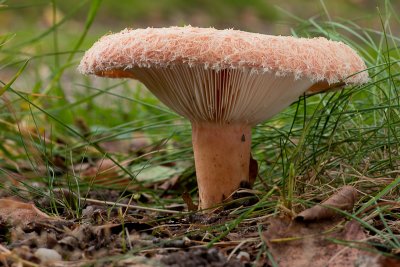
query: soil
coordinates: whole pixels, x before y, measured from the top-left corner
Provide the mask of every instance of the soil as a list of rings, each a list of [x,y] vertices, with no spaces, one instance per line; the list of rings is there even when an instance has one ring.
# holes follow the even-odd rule
[[[381,241],[372,238],[358,222],[337,216],[327,219],[326,212],[321,212],[313,207],[303,214],[312,213],[313,220],[298,220],[285,216],[281,218],[271,216],[267,219],[247,219],[232,227],[238,216],[233,213],[239,206],[254,205],[249,199],[249,195],[235,196],[236,204],[228,205],[232,210],[220,210],[207,214],[197,213],[170,214],[154,210],[147,210],[131,208],[127,210],[123,207],[95,204],[87,201],[80,204],[83,209],[71,208],[76,201],[74,194],[60,190],[55,198],[70,202],[69,207],[56,205],[44,197],[37,198],[34,205],[23,200],[8,196],[3,191],[0,200],[0,266],[100,266],[157,266],[194,267],[209,266],[214,267],[231,266],[236,267],[243,266],[268,267],[276,263],[280,266],[344,266],[375,266],[400,266],[400,261],[394,257],[384,257],[371,246],[361,245],[366,239],[378,245]],[[98,199],[105,198],[109,201],[119,201],[120,192],[112,190],[96,190],[86,196]],[[182,206],[178,205],[175,211],[182,211]],[[331,240],[342,240],[337,244]],[[52,215],[42,212],[39,207]],[[126,203],[130,202],[125,200],[117,203]],[[349,242],[347,247],[343,242]],[[388,262],[392,265],[384,265]]]
[[[175,267],[208,267],[206,266],[215,267],[241,267],[246,265],[237,260],[227,259],[218,249],[214,248],[210,249],[202,248],[197,248],[193,249],[189,249],[188,251],[180,251],[172,253],[162,258],[161,261],[164,265]]]
[[[239,260],[236,255],[242,251],[248,251],[250,256],[252,250],[256,251],[257,242],[250,242],[239,248],[228,260],[229,255],[238,244],[236,239],[240,239],[240,233],[233,234],[222,239],[222,245],[217,244],[211,248],[205,247],[212,237],[216,236],[218,232],[209,231],[210,236],[205,236],[205,228],[218,226],[231,219],[225,211],[212,215],[205,215],[199,214],[180,216],[174,216],[148,211],[129,210],[122,216],[125,210],[117,207],[113,208],[101,205],[91,205],[87,204],[82,211],[80,219],[75,219],[69,210],[58,209],[59,215],[50,217],[35,209],[23,211],[29,217],[29,221],[22,222],[13,219],[19,214],[13,212],[6,214],[0,213],[0,266],[12,266],[24,260],[33,266],[64,266],[73,262],[73,266],[130,266],[129,264],[142,264],[148,266],[251,266],[249,261],[255,261],[254,257],[243,257]],[[48,249],[50,254],[59,254],[63,260],[61,265],[45,260],[39,256],[38,252],[40,248]],[[95,194],[114,198],[118,195],[111,190],[106,190]],[[43,198],[36,201],[43,207],[50,207],[48,199]],[[256,233],[257,227],[249,228]],[[29,208],[31,205],[22,204]],[[267,266],[266,263],[258,266]],[[251,231],[247,230],[246,236]]]

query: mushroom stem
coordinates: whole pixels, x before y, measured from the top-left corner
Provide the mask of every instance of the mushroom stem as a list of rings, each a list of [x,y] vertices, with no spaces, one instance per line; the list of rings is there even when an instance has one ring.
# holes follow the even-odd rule
[[[232,193],[241,186],[249,183],[249,166],[251,143],[251,127],[246,124],[236,124],[198,123],[192,123],[192,138],[200,202],[199,208],[204,209],[210,208],[230,198]]]

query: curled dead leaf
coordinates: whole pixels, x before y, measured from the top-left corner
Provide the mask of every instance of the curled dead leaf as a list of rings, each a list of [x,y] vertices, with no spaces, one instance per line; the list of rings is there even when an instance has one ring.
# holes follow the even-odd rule
[[[352,210],[354,206],[357,199],[357,195],[358,195],[357,191],[354,187],[350,186],[344,186],[337,192],[322,203],[305,210],[298,214],[295,218],[295,220],[300,221],[313,221],[327,219],[336,217],[341,215],[334,209],[339,209],[345,211]]]

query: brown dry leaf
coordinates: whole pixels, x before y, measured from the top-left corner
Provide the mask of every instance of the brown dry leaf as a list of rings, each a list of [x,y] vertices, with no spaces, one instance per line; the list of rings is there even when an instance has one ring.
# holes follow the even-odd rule
[[[381,255],[376,255],[372,256],[369,256],[359,257],[355,265],[355,266],[360,267],[400,267],[400,260],[399,260],[395,258],[391,258]]]
[[[14,226],[21,226],[23,227],[27,225],[31,222],[41,220],[52,220],[53,218],[44,213],[38,209],[35,205],[30,203],[26,203],[12,199],[0,199],[0,218],[8,222]]]
[[[145,153],[149,152],[153,149],[151,145],[151,140],[144,133],[138,132],[134,132],[131,139],[116,140],[106,141],[99,144],[104,151],[108,153],[113,153],[126,154],[134,152],[141,152]]]
[[[400,267],[400,260],[395,258],[392,258],[381,256],[379,258],[379,263],[380,263],[379,267]],[[362,267],[361,264],[360,267]]]
[[[299,221],[312,221],[333,218],[341,215],[339,213],[331,207],[345,211],[352,210],[357,199],[357,191],[354,187],[350,186],[343,186],[339,191],[329,198],[320,204],[313,207],[305,210],[298,214],[295,219]]]
[[[181,175],[176,175],[171,178],[170,178],[165,181],[160,185],[157,185],[156,183],[156,189],[160,189],[166,191],[170,189],[176,188],[177,184],[179,184]]]
[[[327,239],[334,239],[346,241],[361,241],[366,239],[367,237],[359,223],[355,221],[350,221],[342,225],[343,221],[327,220],[320,222],[305,223],[293,221],[288,218],[283,219],[273,218],[270,222],[268,230],[263,234],[263,238],[266,242],[273,257],[278,266],[283,267],[306,267],[310,266],[317,267],[342,267],[353,266],[359,260],[357,259],[371,255],[365,251],[339,244],[338,245]],[[362,246],[359,242],[356,246]]]
[[[188,211],[196,211],[198,210],[198,206],[194,204],[192,199],[190,195],[186,190],[182,195],[182,198],[186,204],[188,208]]]
[[[119,167],[110,159],[106,158],[107,159],[101,159],[96,162],[95,166],[88,167],[87,169],[83,170],[80,176],[85,180],[91,183],[107,186],[126,186],[130,183],[130,179],[126,177],[120,177]]]

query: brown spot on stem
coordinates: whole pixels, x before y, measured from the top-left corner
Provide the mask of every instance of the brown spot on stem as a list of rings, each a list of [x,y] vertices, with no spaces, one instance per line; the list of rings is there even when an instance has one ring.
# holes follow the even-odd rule
[[[243,134],[241,138],[241,142],[245,142],[245,135]]]

